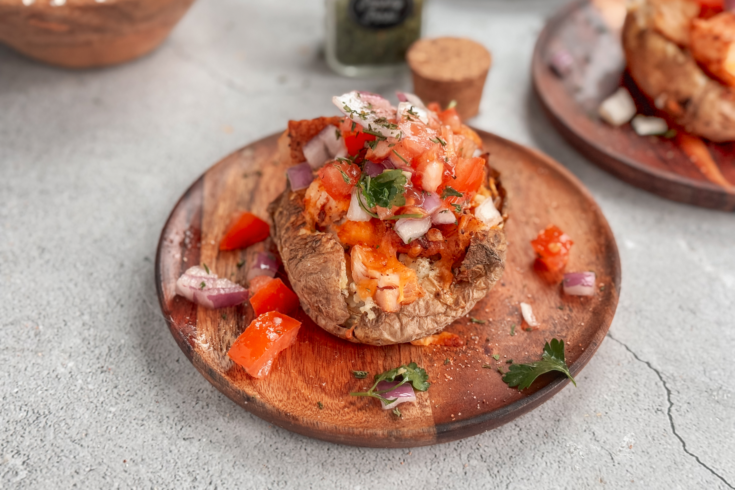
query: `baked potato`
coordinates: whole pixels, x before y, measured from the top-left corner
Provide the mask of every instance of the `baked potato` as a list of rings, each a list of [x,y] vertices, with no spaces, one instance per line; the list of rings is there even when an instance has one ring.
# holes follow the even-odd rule
[[[281,158],[287,166],[301,164],[305,158],[318,173],[308,187],[293,191],[291,178],[286,190],[268,207],[273,223],[272,234],[290,281],[306,313],[325,330],[338,337],[357,343],[384,345],[405,343],[438,333],[455,320],[465,315],[487,294],[503,273],[507,247],[504,226],[507,215],[507,198],[498,174],[487,165],[488,155],[478,155],[482,141],[473,131],[460,123],[454,108],[443,111],[433,104],[428,107],[412,95],[395,109],[383,98],[372,94],[353,92],[334,99],[346,116],[336,123],[326,118],[308,121],[291,121],[281,141]],[[325,135],[330,138],[322,149],[333,149],[325,163],[314,148],[322,143]],[[388,206],[376,204],[381,198],[389,198],[394,189],[398,196]],[[381,196],[370,194],[377,189],[387,193]],[[438,181],[433,170],[439,161]],[[376,173],[375,162],[383,162]],[[330,139],[337,137],[341,147]]]
[[[634,5],[628,12],[622,35],[629,73],[639,88],[657,107],[665,112],[689,133],[717,142],[735,141],[735,89],[732,85],[735,80],[735,61],[735,32],[728,31],[735,26],[735,13],[723,12],[710,19],[699,19],[700,8],[698,3],[690,0],[647,0]]]

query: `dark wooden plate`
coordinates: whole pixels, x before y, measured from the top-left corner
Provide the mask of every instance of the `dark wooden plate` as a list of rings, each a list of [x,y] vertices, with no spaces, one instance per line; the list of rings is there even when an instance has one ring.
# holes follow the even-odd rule
[[[642,137],[636,134],[629,125],[614,129],[597,118],[598,105],[621,85],[627,86],[635,98],[640,113],[653,114],[654,110],[625,73],[625,61],[620,39],[620,32],[625,15],[625,0],[585,0],[571,3],[548,23],[537,41],[532,67],[535,90],[552,122],[567,140],[596,164],[626,182],[666,198],[699,206],[730,211],[735,209],[735,143],[722,144],[706,143],[723,176],[734,186],[728,189],[709,181],[673,140],[659,137]],[[558,49],[566,49],[575,59],[573,70],[567,77],[558,77],[549,67],[549,59]]]
[[[506,361],[529,362],[540,358],[545,341],[555,338],[565,339],[571,372],[578,375],[603,340],[614,316],[620,289],[620,261],[614,237],[597,204],[576,178],[548,157],[490,134],[479,132],[509,194],[512,216],[506,227],[510,244],[504,277],[470,315],[487,323],[472,323],[466,317],[447,328],[468,341],[462,348],[402,346],[376,347],[352,344],[329,335],[300,312],[298,317],[303,323],[296,344],[279,355],[268,378],[256,381],[229,360],[225,352],[254,317],[249,305],[215,311],[200,308],[175,294],[175,281],[188,267],[205,262],[214,272],[244,284],[246,272],[259,246],[244,251],[220,252],[217,247],[233,212],[248,210],[267,219],[266,207],[285,187],[284,169],[277,161],[277,134],[254,143],[218,162],[190,187],[175,207],[162,232],[156,259],[156,279],[161,308],[174,338],[192,363],[214,386],[244,408],[274,424],[305,435],[338,443],[377,447],[410,447],[440,443],[474,435],[501,425],[537,407],[567,385],[567,379],[551,375],[540,379],[528,390],[520,393],[504,384],[496,368],[507,369]],[[551,286],[541,281],[531,269],[534,254],[528,242],[549,223],[559,225],[575,242],[567,271],[596,271],[600,291],[592,298],[563,296],[558,285]],[[428,392],[418,394],[418,403],[401,405],[402,419],[381,408],[375,399],[350,397],[347,393],[368,387],[368,380],[355,380],[351,370],[366,370],[373,375],[412,361],[427,369],[432,384]],[[520,302],[530,302],[543,327],[531,333],[521,328]]]

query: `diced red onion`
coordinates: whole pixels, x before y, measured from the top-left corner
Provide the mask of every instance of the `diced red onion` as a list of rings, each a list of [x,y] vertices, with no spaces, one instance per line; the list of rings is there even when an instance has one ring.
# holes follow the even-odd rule
[[[390,159],[387,159],[380,163],[384,168],[389,170],[393,169],[397,168],[396,167]]]
[[[399,121],[403,121],[410,120],[415,121],[416,116],[423,124],[428,124],[429,118],[428,109],[422,106],[417,106],[410,102],[400,102],[397,109],[396,119]]]
[[[488,226],[492,227],[502,222],[503,220],[502,216],[495,206],[493,201],[491,198],[487,198],[475,209],[474,213],[476,217]]]
[[[390,403],[387,403],[382,400],[381,401],[382,408],[388,410],[393,409],[403,403],[416,401],[416,396],[413,388],[410,383],[406,383],[393,390],[379,395],[389,400],[395,400]],[[398,382],[394,382],[380,381],[376,387],[376,391],[381,392],[389,390],[398,384]]]
[[[347,150],[344,141],[337,127],[332,125],[329,125],[322,130],[317,137],[323,141],[325,145],[330,158],[346,155]],[[340,135],[338,138],[338,132]]]
[[[235,306],[242,303],[248,299],[248,290],[224,278],[220,278],[215,274],[209,273],[201,267],[197,266],[188,269],[176,282],[176,293],[195,303],[210,309],[214,309]]]
[[[424,201],[421,207],[429,214],[433,213],[440,207],[441,203],[441,198],[436,194],[431,192],[427,192],[424,197]]]
[[[382,173],[386,169],[382,165],[374,163],[370,161],[365,162],[364,170],[370,177],[374,177]]]
[[[574,62],[573,56],[566,49],[560,49],[554,52],[550,60],[550,66],[557,76],[562,77],[562,78],[567,76],[571,73]]]
[[[448,224],[454,224],[458,222],[453,212],[447,209],[443,209],[434,213],[431,218],[433,224],[437,225]]]
[[[370,221],[371,217],[362,207],[358,201],[361,197],[360,195],[361,193],[357,186],[355,187],[352,192],[349,209],[346,218],[349,221],[362,222],[366,222]],[[361,203],[365,204],[364,199]]]
[[[427,217],[420,219],[402,218],[395,222],[394,229],[404,242],[406,244],[410,243],[413,240],[421,237],[425,235],[431,227],[432,222],[431,217]]]
[[[324,141],[320,135],[317,135],[304,145],[302,149],[306,160],[313,169],[319,169],[330,157]]]
[[[400,92],[396,92],[397,97],[399,101],[400,102],[408,102],[408,98],[407,98],[405,93],[398,91]]]
[[[247,277],[248,282],[254,278],[260,276],[267,276],[273,278],[277,274],[278,266],[276,259],[271,253],[265,252],[259,252],[255,260],[248,272]]]
[[[523,318],[529,326],[534,327],[540,326],[536,318],[533,312],[531,305],[526,303],[521,303],[520,305],[521,311]]]
[[[396,114],[396,109],[385,99],[377,95],[367,93],[364,95],[356,91],[353,91],[342,95],[333,97],[333,103],[350,119],[354,122],[364,127],[371,126],[372,130],[379,133],[383,136],[397,138],[401,135],[401,130],[386,123],[385,119],[391,120],[395,118]]]
[[[293,191],[301,190],[307,188],[313,180],[312,168],[308,163],[304,162],[304,163],[288,168],[287,173],[290,184]]]
[[[592,296],[595,294],[596,276],[594,272],[583,272],[581,273],[568,273],[564,274],[563,285],[564,294],[580,296]]]

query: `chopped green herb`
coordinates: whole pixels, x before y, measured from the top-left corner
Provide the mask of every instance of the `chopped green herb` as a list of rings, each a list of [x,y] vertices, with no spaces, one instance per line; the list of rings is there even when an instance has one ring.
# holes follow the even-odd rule
[[[572,376],[565,361],[564,343],[563,340],[553,339],[545,344],[541,360],[530,364],[512,364],[508,373],[504,376],[503,381],[511,387],[518,387],[519,391],[527,388],[541,375],[549,372],[556,371],[560,372],[566,375],[576,386],[576,382]]]
[[[224,312],[221,316],[222,319],[225,320],[227,319],[227,314],[225,313]]]
[[[366,141],[365,143],[371,150],[375,150],[376,147],[379,141],[378,139],[371,141]]]
[[[430,142],[431,141],[437,144],[442,144],[440,145],[445,146],[448,144],[442,138],[438,137],[434,138],[430,138]]]
[[[456,107],[457,105],[457,101],[455,100],[453,100],[448,104],[447,109],[452,109]]]
[[[334,163],[333,166],[338,169],[341,174],[343,179],[345,183],[350,184],[351,182],[350,178],[338,164]]]
[[[245,262],[246,261],[243,260],[239,261],[236,265],[238,269],[242,267],[245,263]]]
[[[322,402],[320,400],[317,404],[318,407],[321,411],[324,407],[324,406]]]
[[[498,373],[501,373],[499,374],[503,375],[506,373],[501,369],[503,368],[499,367],[497,369]]]
[[[513,360],[511,359],[510,359],[506,361],[506,364],[513,364]]]
[[[386,217],[385,220],[397,220],[405,218],[418,219],[424,218],[424,215],[420,214],[402,214],[400,215],[395,215],[390,217]]]
[[[457,191],[451,187],[447,185],[442,193],[441,199],[445,199],[450,196],[457,197],[463,197],[463,194]]]
[[[371,177],[364,173],[358,183],[366,202],[362,204],[362,199],[358,199],[365,211],[377,218],[378,216],[368,210],[378,206],[386,208],[391,208],[394,206],[404,206],[406,202],[405,197],[405,187],[407,179],[403,172],[397,169],[387,170],[375,177]]]
[[[562,305],[561,305],[557,307],[558,309],[563,311],[564,310],[564,306]]]
[[[341,137],[341,133],[339,129],[335,129],[335,136],[338,141]]]
[[[351,131],[352,132],[354,132],[356,127],[356,123],[353,121],[352,120]]]
[[[204,263],[203,262],[203,267],[208,275],[209,273],[210,275],[210,270],[206,264]]]
[[[352,396],[371,397],[379,399],[389,405],[398,399],[387,399],[381,395],[392,391],[404,384],[408,383],[412,384],[413,388],[418,391],[427,391],[430,385],[426,371],[413,362],[407,365],[404,365],[375,376],[375,382],[371,388],[366,392],[354,392],[349,394]],[[386,381],[390,382],[397,381],[397,378],[401,378],[395,386],[388,390],[380,391],[376,391],[377,385],[382,381]]]
[[[510,335],[513,336],[515,335],[516,324],[512,324],[511,326]]]
[[[472,323],[481,324],[485,324],[486,322],[487,321],[477,319],[473,317],[470,317],[470,322]]]
[[[601,285],[599,288],[599,290],[602,291],[600,292],[605,291],[605,285]]]
[[[493,366],[492,366],[488,364],[485,364],[481,367],[484,368],[489,369],[493,369]]]
[[[446,358],[444,362],[444,365],[446,365],[450,363],[450,359],[448,358]]]
[[[401,155],[394,149],[393,152],[396,155],[405,163],[408,164],[409,162]]]
[[[369,372],[365,371],[352,371],[355,378],[358,379],[364,379],[368,376]]]
[[[663,136],[664,138],[671,139],[677,136],[677,134],[678,134],[676,129],[669,129]]]
[[[363,129],[364,134],[368,134],[376,137],[378,141],[382,141],[388,139],[380,133],[369,129]]]
[[[395,408],[392,412],[396,417],[401,418],[402,416],[402,415],[398,408]]]
[[[460,204],[452,204],[453,208],[454,207],[457,214],[461,214],[462,212],[462,208]]]
[[[202,290],[206,287],[206,283],[202,281],[200,284],[200,289],[202,289]]]
[[[498,354],[494,354],[492,357],[497,361],[501,360],[500,359],[500,356]]]

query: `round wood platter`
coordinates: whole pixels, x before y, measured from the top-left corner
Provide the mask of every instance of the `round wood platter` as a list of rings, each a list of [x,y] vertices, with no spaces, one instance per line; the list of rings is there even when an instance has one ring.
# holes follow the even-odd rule
[[[621,42],[621,31],[626,12],[625,0],[584,0],[571,3],[548,23],[537,41],[532,66],[534,86],[545,110],[554,125],[569,142],[595,163],[619,178],[635,186],[669,199],[704,207],[730,211],[735,210],[735,143],[720,144],[706,143],[724,178],[733,185],[728,188],[709,181],[676,143],[675,139],[659,137],[643,137],[636,134],[629,124],[617,129],[603,122],[597,115],[600,104],[622,85],[628,88],[636,101],[640,114],[652,115],[656,112],[626,73],[626,64]],[[561,49],[568,51],[575,60],[571,73],[563,77],[557,76],[550,67],[549,62],[553,54]]]
[[[511,205],[511,220],[506,224],[509,243],[506,270],[500,282],[469,315],[486,323],[482,324],[463,318],[446,328],[466,340],[464,347],[398,345],[382,347],[353,344],[330,335],[314,324],[301,310],[295,316],[303,323],[296,343],[278,356],[269,375],[260,381],[252,378],[226,357],[229,347],[254,318],[250,304],[210,311],[175,295],[175,281],[189,267],[203,263],[219,275],[243,284],[256,252],[273,246],[270,240],[241,251],[220,252],[217,248],[232,215],[246,209],[269,221],[265,207],[285,188],[284,167],[279,164],[276,134],[240,149],[211,168],[189,188],[175,207],[162,232],[156,258],[156,279],[160,304],[171,332],[181,349],[207,380],[239,405],[267,421],[300,434],[337,443],[374,447],[411,447],[441,443],[471,436],[501,425],[537,407],[569,384],[566,378],[547,374],[522,393],[505,385],[497,368],[507,371],[507,361],[530,362],[540,359],[545,342],[554,338],[564,339],[571,373],[578,375],[605,337],[616,310],[620,288],[620,261],[614,237],[597,204],[578,180],[559,164],[543,155],[493,135],[478,131],[491,155],[490,164],[501,172]],[[564,296],[559,285],[545,284],[532,269],[534,254],[528,242],[551,223],[560,226],[575,241],[567,271],[596,271],[599,290],[593,298]],[[376,399],[351,397],[348,393],[367,389],[372,376],[413,361],[427,370],[431,384],[429,391],[417,394],[417,403],[400,405],[401,418],[382,408]],[[542,325],[536,332],[523,330],[519,302],[529,302]],[[352,370],[370,371],[369,380],[354,379]]]

